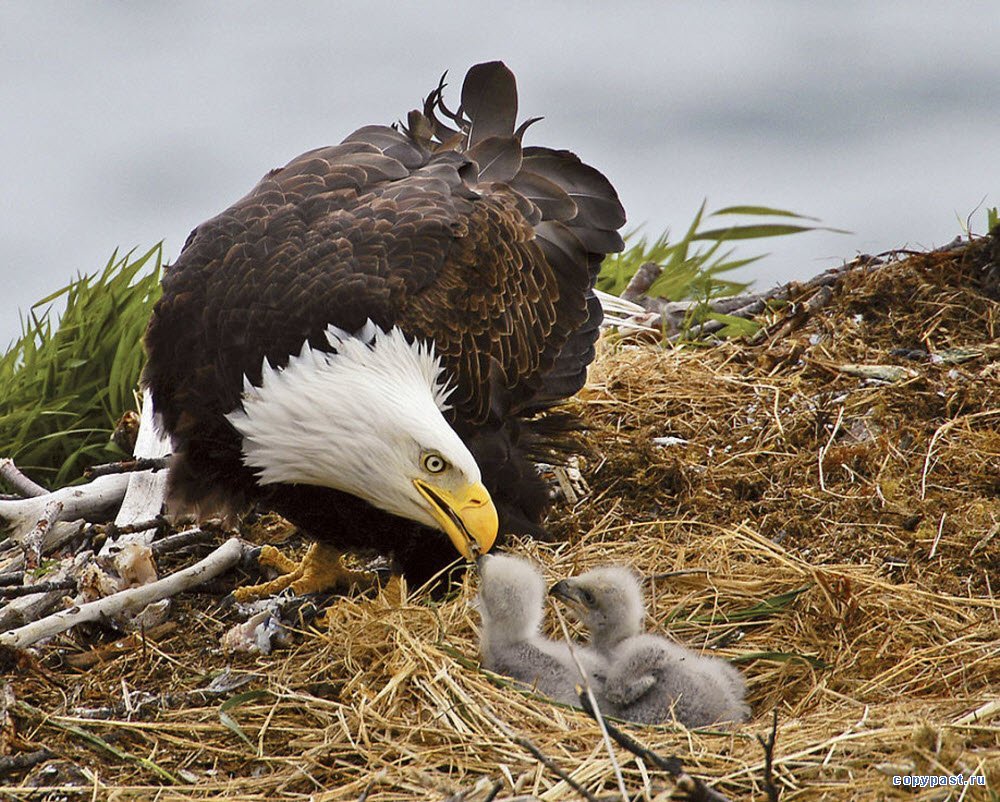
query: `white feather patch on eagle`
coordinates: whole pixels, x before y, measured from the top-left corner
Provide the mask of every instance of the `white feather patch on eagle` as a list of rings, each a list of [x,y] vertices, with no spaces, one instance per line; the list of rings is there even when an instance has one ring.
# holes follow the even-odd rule
[[[410,342],[397,326],[386,332],[370,321],[354,335],[330,325],[325,335],[334,351],[315,350],[306,342],[283,369],[272,367],[265,359],[259,386],[245,379],[241,405],[225,416],[242,436],[243,463],[256,470],[260,484],[286,483],[326,486],[355,495],[386,511],[436,526],[411,484],[414,478],[422,478],[421,455],[430,451],[440,454],[466,483],[480,482],[480,470],[468,449],[442,415],[451,391],[432,343]]]

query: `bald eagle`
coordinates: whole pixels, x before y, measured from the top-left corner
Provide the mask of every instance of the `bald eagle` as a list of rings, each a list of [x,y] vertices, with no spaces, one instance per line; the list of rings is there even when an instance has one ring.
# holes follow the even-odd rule
[[[403,125],[361,127],[337,145],[313,150],[268,173],[246,196],[192,232],[176,262],[165,271],[163,291],[146,332],[147,365],[143,376],[158,417],[174,445],[167,498],[174,508],[239,511],[253,504],[275,511],[336,553],[347,550],[383,553],[413,582],[421,583],[458,557],[488,551],[500,532],[540,536],[549,495],[532,462],[557,445],[551,409],[582,388],[603,313],[592,288],[603,256],[621,249],[624,211],[608,179],[567,150],[521,146],[529,120],[516,129],[517,93],[514,75],[499,61],[470,68],[455,113],[443,103],[444,79]]]

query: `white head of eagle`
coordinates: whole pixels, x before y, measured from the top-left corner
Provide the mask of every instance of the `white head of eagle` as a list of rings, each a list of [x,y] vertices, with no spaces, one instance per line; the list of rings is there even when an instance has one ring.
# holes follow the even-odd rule
[[[442,377],[442,367],[431,343],[409,342],[397,326],[386,332],[369,321],[354,336],[331,325],[325,333],[333,351],[313,349],[307,341],[282,369],[264,362],[259,387],[245,379],[241,406],[225,416],[242,436],[243,462],[257,472],[259,484],[285,483],[324,486],[352,494],[385,511],[444,531],[465,557],[490,550],[498,529],[497,513],[472,454],[444,418],[450,388]]]

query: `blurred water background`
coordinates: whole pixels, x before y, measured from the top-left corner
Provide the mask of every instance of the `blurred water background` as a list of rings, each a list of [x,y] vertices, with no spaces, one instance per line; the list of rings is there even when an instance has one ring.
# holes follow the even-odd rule
[[[359,125],[402,119],[449,69],[455,101],[465,70],[474,62],[502,58],[518,76],[522,116],[544,115],[525,141],[571,148],[612,178],[629,213],[629,225],[655,235],[668,227],[681,234],[705,197],[710,209],[748,203],[773,205],[812,215],[851,234],[820,232],[745,246],[747,255],[765,250],[771,254],[739,275],[763,285],[814,275],[859,253],[943,244],[958,235],[967,216],[981,233],[987,205],[1000,205],[1000,2],[915,3],[910,0],[811,4],[790,0],[601,3],[179,2],[11,2],[0,5],[0,348],[19,334],[19,313],[79,272],[101,269],[114,249],[146,248],[163,239],[168,257],[175,257],[191,229],[245,193],[267,170],[312,147],[336,142]]]

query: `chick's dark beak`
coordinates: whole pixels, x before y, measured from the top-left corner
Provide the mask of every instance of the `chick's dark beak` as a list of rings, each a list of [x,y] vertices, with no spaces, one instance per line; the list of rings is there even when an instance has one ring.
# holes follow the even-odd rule
[[[576,601],[576,597],[573,592],[572,586],[565,580],[561,580],[551,587],[549,591],[549,594],[568,602]]]

